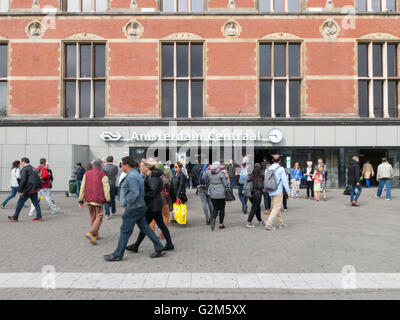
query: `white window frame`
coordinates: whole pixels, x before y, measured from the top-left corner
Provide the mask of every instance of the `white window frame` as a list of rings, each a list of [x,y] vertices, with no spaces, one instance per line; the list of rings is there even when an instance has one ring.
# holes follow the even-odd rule
[[[372,8],[372,0],[366,0],[367,5],[367,11],[365,12],[386,12],[387,10],[387,0],[380,0],[381,4],[381,10],[379,11],[374,11]],[[395,11],[393,12],[397,12],[397,0],[395,2]],[[359,1],[361,0],[356,0]]]
[[[64,93],[66,89],[66,82],[70,82],[75,81],[75,96],[75,108],[76,106],[75,115],[75,119],[81,118],[80,113],[80,82],[90,82],[91,86],[90,97],[90,114],[88,118],[84,118],[82,119],[95,118],[95,111],[94,98],[95,100],[94,83],[97,81],[105,81],[105,90],[107,90],[107,53],[108,47],[106,42],[102,41],[82,41],[72,42],[68,41],[63,43],[64,52],[63,59],[64,63],[63,78]],[[83,44],[91,44],[91,63],[92,77],[80,77],[80,46]],[[97,44],[105,44],[105,61],[106,65],[105,68],[105,72],[106,72],[104,77],[96,77],[92,74],[94,74],[95,61],[95,57],[94,46]],[[76,76],[71,78],[66,77],[66,72],[67,62],[65,58],[65,49],[67,45],[76,45]],[[64,116],[68,119],[66,116],[66,100],[64,96]],[[107,101],[107,97],[105,94],[105,115],[106,117]]]
[[[399,61],[400,55],[400,43],[395,41],[386,41],[367,41],[369,42],[361,41],[356,44],[368,44],[368,77],[362,77],[358,76],[358,81],[363,80],[368,82],[368,106],[369,118],[375,118],[374,109],[374,81],[383,82],[383,103],[383,118],[389,118],[389,107],[388,103],[389,99],[388,90],[388,81],[398,81],[397,86],[397,113],[399,116],[400,93],[399,95],[400,81],[399,67],[400,65]],[[397,77],[388,77],[387,58],[387,44],[397,44],[396,54],[397,72]],[[380,77],[373,75],[373,44],[382,44],[382,76]]]
[[[85,0],[77,0],[79,3],[79,11],[69,11],[68,8],[68,2],[71,0],[65,0],[66,2],[66,11],[69,12],[82,12],[80,13],[88,12],[92,13],[99,12],[104,12],[102,11],[96,11],[96,6],[97,0],[91,0],[91,10],[89,11],[83,11],[83,1]],[[110,11],[109,10],[110,5],[109,0],[106,0],[107,6],[106,11]]]
[[[0,45],[7,45],[7,73],[6,77],[0,77],[0,82],[5,82],[7,85],[6,109],[6,114],[8,114],[9,100],[9,93],[8,95],[9,89],[9,68],[10,54],[9,43],[7,42],[0,42]]]
[[[203,0],[187,0],[188,6],[188,10],[186,11],[178,11],[178,6],[179,0],[173,0],[174,2],[174,12],[185,13],[185,12],[190,13],[192,12],[192,1],[202,1],[203,11],[201,12],[205,12],[206,11],[206,7],[207,1]],[[162,12],[165,12],[163,8],[163,4],[164,0],[161,0],[161,8]],[[197,13],[196,11],[195,13]]]
[[[202,81],[203,85],[203,93],[202,91],[203,99],[203,117],[204,115],[204,63],[205,65],[204,51],[205,49],[203,41],[191,41],[164,41],[160,43],[161,50],[163,44],[174,44],[174,63],[173,70],[174,72],[173,77],[162,77],[162,59],[160,59],[160,87],[162,87],[162,81],[169,81],[174,82],[173,94],[173,118],[177,118],[177,81],[188,81],[188,114],[187,118],[192,118],[191,111],[192,111],[191,98],[191,87],[192,81]],[[203,68],[201,77],[191,77],[191,44],[202,44],[203,48]],[[182,43],[188,43],[188,76],[184,77],[178,77],[177,72],[177,44]],[[162,97],[161,99],[160,110],[162,115]]]
[[[283,118],[285,117],[275,117],[275,81],[285,81],[286,98],[285,101],[285,110],[286,118],[291,118],[290,113],[290,95],[289,86],[290,80],[295,80],[300,81],[299,113],[301,117],[302,103],[302,86],[304,78],[303,74],[302,61],[302,41],[284,40],[271,41],[258,41],[258,53],[259,51],[259,46],[263,44],[271,44],[271,76],[267,77],[261,77],[260,72],[260,62],[258,62],[258,87],[260,91],[260,82],[264,80],[271,81],[271,118]],[[274,48],[275,44],[285,44],[285,52],[286,58],[285,62],[286,72],[286,76],[274,76]],[[300,45],[299,60],[299,76],[289,76],[289,44],[296,44]],[[261,101],[259,101],[259,105],[261,105]]]
[[[277,11],[278,13],[283,12],[301,12],[302,10],[302,0],[297,0],[299,5],[299,10],[297,11],[289,11],[288,8],[288,2],[291,0],[284,0],[284,10],[282,11]],[[277,0],[269,0],[270,2],[270,10],[268,11],[261,11],[264,12],[276,12],[274,9],[275,1]],[[260,13],[260,2],[265,0],[258,0],[258,10]]]
[[[0,12],[9,12],[10,10],[10,0],[0,0]],[[6,10],[3,10],[3,4],[6,4]]]

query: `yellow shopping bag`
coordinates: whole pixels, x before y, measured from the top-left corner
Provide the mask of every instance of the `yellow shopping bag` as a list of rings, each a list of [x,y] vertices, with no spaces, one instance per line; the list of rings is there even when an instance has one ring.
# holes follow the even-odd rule
[[[175,220],[178,224],[182,224],[186,225],[187,221],[187,206],[182,203],[181,201],[178,201],[173,204],[173,220]]]

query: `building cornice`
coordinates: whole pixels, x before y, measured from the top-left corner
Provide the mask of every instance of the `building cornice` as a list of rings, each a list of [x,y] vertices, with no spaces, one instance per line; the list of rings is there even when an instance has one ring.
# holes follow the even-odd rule
[[[244,118],[231,118],[227,119],[215,118],[191,119],[169,119],[139,118],[125,119],[127,118],[85,119],[63,119],[58,118],[42,119],[27,118],[21,119],[12,118],[0,119],[0,127],[83,127],[81,126],[94,127],[100,126],[104,127],[125,126],[167,126],[171,124],[181,126],[275,126],[400,126],[400,118],[386,118],[374,119],[368,118],[364,119],[358,118],[297,118],[283,119],[255,118],[248,117]]]

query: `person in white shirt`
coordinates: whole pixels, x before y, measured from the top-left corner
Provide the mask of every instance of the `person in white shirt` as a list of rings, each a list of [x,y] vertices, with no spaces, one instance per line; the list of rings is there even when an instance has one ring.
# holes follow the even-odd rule
[[[5,207],[9,200],[10,200],[16,196],[18,192],[19,186],[18,179],[20,179],[20,161],[16,160],[17,161],[14,161],[12,165],[10,182],[11,194],[1,203],[2,208],[6,208]]]

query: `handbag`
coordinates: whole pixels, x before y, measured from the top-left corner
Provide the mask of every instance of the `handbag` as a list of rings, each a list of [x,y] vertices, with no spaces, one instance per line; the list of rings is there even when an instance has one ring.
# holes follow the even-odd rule
[[[236,199],[234,195],[233,191],[230,187],[226,187],[225,190],[225,200],[228,201],[235,201]]]
[[[174,220],[179,224],[187,225],[187,206],[182,203],[181,201],[178,201],[173,204],[173,220]]]

